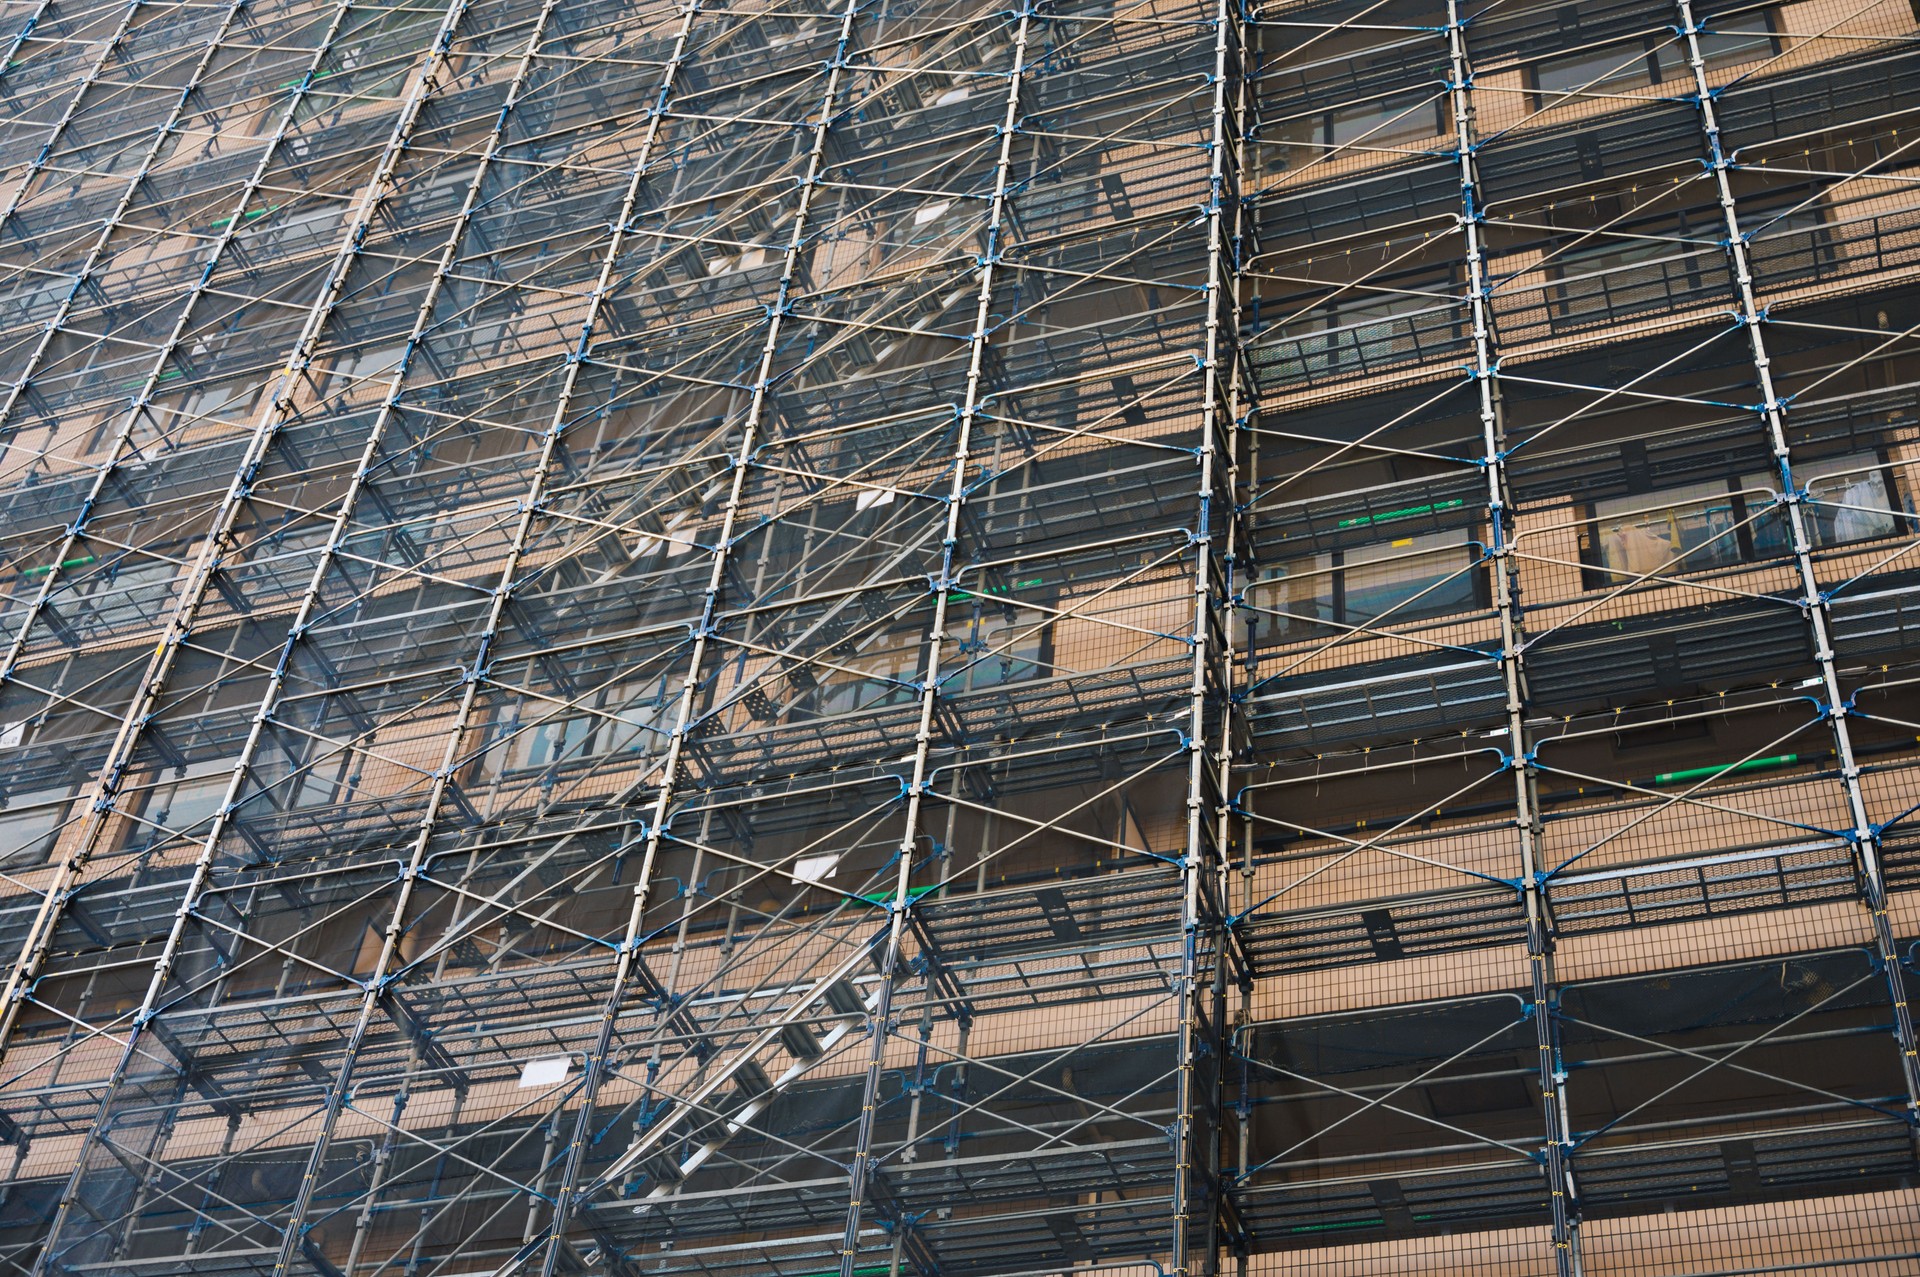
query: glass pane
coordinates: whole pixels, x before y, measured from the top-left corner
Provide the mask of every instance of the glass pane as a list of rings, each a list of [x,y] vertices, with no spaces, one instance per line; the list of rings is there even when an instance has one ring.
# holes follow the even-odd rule
[[[1749,14],[1712,22],[1713,30],[1701,33],[1699,40],[1703,60],[1710,68],[1734,65],[1773,56],[1773,45],[1771,31],[1765,14]]]
[[[1647,232],[1632,238],[1621,236],[1600,237],[1557,253],[1554,258],[1560,278],[1556,291],[1563,317],[1588,321],[1616,318],[1651,307],[1668,307],[1704,287],[1716,287],[1721,280],[1707,267],[1718,264],[1721,251],[1684,238],[1678,225],[1664,232],[1676,238],[1657,238]]]
[[[1336,146],[1351,144],[1366,147],[1386,147],[1435,136],[1440,130],[1436,96],[1423,92],[1392,96],[1342,107],[1327,115],[1329,143]]]
[[[1838,475],[1811,483],[1808,488],[1817,504],[1811,507],[1822,543],[1836,544],[1888,536],[1897,530],[1898,522],[1893,513],[1897,507],[1889,491],[1884,471],[1871,471]]]
[[[589,751],[595,723],[590,717],[550,718],[525,728],[517,735],[509,753],[509,767],[545,767],[564,760],[582,757]]]
[[[1771,57],[1774,53],[1771,28],[1766,13],[1751,13],[1707,21],[1711,29],[1702,31],[1698,38],[1703,62],[1710,71]],[[1691,78],[1684,40],[1676,38],[1660,47],[1656,55],[1662,80]]]
[[[201,827],[218,812],[230,780],[231,762],[216,761],[190,767],[190,775],[152,790],[145,805],[144,819],[155,827],[144,830],[144,837],[157,840],[169,833],[205,832]]]
[[[85,617],[104,628],[157,622],[170,604],[178,570],[170,563],[139,557],[129,553],[102,569],[96,570],[73,585],[73,596],[88,600],[74,610],[76,618]]]
[[[1475,558],[1472,548],[1463,546],[1461,534],[1440,534],[1399,540],[1345,553],[1343,621],[1360,625],[1380,618],[1391,622],[1469,609],[1475,606],[1475,581],[1470,566]]]
[[[947,658],[955,668],[951,686],[977,689],[1033,678],[1041,672],[1046,621],[1043,613],[1022,611],[1010,616],[1004,613],[964,619],[947,631],[951,644]]]
[[[1611,92],[1646,84],[1649,78],[1649,64],[1644,46],[1637,41],[1629,44],[1618,44],[1541,61],[1535,64],[1536,87],[1544,93]]]
[[[1722,566],[1739,561],[1735,501],[1726,481],[1715,481],[1649,494],[1636,495],[1596,503],[1597,543],[1600,559],[1617,584],[1642,576]]]
[[[1684,251],[1684,247],[1669,240],[1650,238],[1602,237],[1593,242],[1569,249],[1559,255],[1558,259],[1569,273],[1593,271],[1637,263],[1650,262]]]
[[[44,856],[51,849],[55,833],[65,815],[65,793],[41,792],[13,797],[4,811],[0,811],[0,863],[15,868]]]
[[[352,756],[343,750],[331,755],[318,758],[289,783],[285,802],[289,807],[300,808],[326,804],[334,801],[342,786]]]
[[[643,684],[610,688],[603,694],[602,703],[609,716],[604,752],[655,753],[664,748],[666,738],[674,726],[678,710],[679,687],[663,679]]]
[[[1370,296],[1361,293],[1326,307],[1325,361],[1331,371],[1352,372],[1405,361],[1422,354],[1423,337],[1428,345],[1446,341],[1451,335],[1453,307],[1419,295]]]
[[[1325,118],[1320,112],[1312,112],[1290,116],[1262,125],[1261,141],[1272,150],[1280,168],[1300,167],[1315,161],[1323,153],[1325,125]]]
[[[818,671],[821,681],[816,702],[821,714],[846,713],[900,703],[912,698],[913,690],[908,684],[919,677],[919,646],[913,645],[858,652],[850,656],[833,655],[828,658],[839,668],[822,667]],[[899,641],[900,636],[892,636],[889,641]]]
[[[1281,565],[1266,579],[1255,584],[1249,592],[1250,603],[1257,611],[1258,635],[1272,641],[1298,640],[1328,633],[1324,625],[1334,619],[1333,580],[1327,555],[1312,559]]]
[[[1803,507],[1810,540],[1816,548],[1894,535],[1902,522],[1896,515],[1904,511],[1885,468],[1872,455],[1857,455],[1795,463],[1795,482],[1807,492],[1810,500]],[[1771,557],[1792,552],[1785,510],[1773,510],[1756,523],[1756,550]],[[1781,484],[1772,476],[1754,476],[1747,481],[1750,486],[1776,494]]]

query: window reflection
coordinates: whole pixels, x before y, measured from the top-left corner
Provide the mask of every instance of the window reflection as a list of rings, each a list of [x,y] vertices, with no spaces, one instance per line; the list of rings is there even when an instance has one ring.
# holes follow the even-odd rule
[[[1873,457],[1851,456],[1795,464],[1794,480],[1809,495],[1802,507],[1808,536],[1814,549],[1892,535],[1899,529],[1896,513],[1901,510],[1890,472]],[[1777,557],[1793,552],[1786,510],[1770,509],[1755,521],[1755,552],[1764,557]],[[1746,481],[1749,486],[1766,494],[1769,502],[1782,485],[1776,475],[1755,475]]]
[[[1780,481],[1775,474],[1755,473],[1738,478],[1716,479],[1658,491],[1592,502],[1585,558],[1594,569],[1589,586],[1617,585],[1648,577],[1727,566],[1754,559],[1779,558],[1793,552],[1787,514],[1779,502]],[[1899,531],[1904,507],[1889,467],[1879,457],[1858,454],[1795,464],[1794,481],[1808,493],[1803,508],[1810,544],[1817,549],[1889,536]]]
[[[1440,98],[1433,92],[1423,90],[1389,96],[1343,106],[1326,113],[1321,120],[1322,139],[1329,146],[1389,147],[1432,137],[1443,131],[1440,110]]]
[[[833,665],[814,667],[820,683],[813,697],[815,712],[826,717],[900,704],[918,698],[913,684],[921,675],[921,646],[904,633],[877,634],[862,642],[850,653],[835,652],[826,657]]]
[[[1454,532],[1407,537],[1284,563],[1249,588],[1249,602],[1257,611],[1260,631],[1280,641],[1330,634],[1330,626],[1363,626],[1375,623],[1392,624],[1475,609],[1482,603],[1482,574],[1474,569],[1480,557],[1478,546],[1466,540],[1466,533]]]
[[[232,777],[233,759],[223,759],[191,764],[179,773],[168,772],[162,781],[147,789],[138,804],[135,823],[128,832],[129,844],[136,847],[152,847],[173,836],[202,839],[208,831],[207,826],[220,811]]]
[[[942,683],[945,691],[976,690],[1038,677],[1046,661],[1045,640],[1048,629],[1046,614],[1029,609],[995,608],[950,624],[947,632],[950,644],[942,663],[949,673]]]
[[[673,726],[679,698],[679,679],[657,678],[634,683],[613,684],[583,696],[575,705],[562,706],[534,701],[516,702],[506,707],[490,733],[495,744],[479,761],[480,775],[542,770],[617,754],[652,754],[662,751]]]
[[[1651,85],[1673,86],[1676,92],[1687,91],[1693,81],[1685,41],[1670,31],[1662,32],[1538,61],[1531,68],[1537,110],[1563,95],[1619,93]],[[1710,29],[1699,32],[1698,41],[1703,63],[1709,72],[1771,57],[1777,52],[1770,13],[1761,11],[1710,20]]]
[[[8,796],[6,808],[0,810],[0,864],[15,869],[42,862],[51,851],[66,816],[70,790],[60,789]]]
[[[1736,562],[1741,558],[1740,543],[1733,531],[1743,518],[1727,480],[1716,480],[1654,494],[1641,494],[1594,503],[1598,554],[1601,566],[1608,570],[1608,584],[1618,584],[1665,570],[1670,564],[1681,570],[1719,566]]]

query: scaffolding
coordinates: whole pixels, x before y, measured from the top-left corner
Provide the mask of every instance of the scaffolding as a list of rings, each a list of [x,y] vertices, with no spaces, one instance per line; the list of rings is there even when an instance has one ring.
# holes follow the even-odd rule
[[[979,1277],[1483,1273],[1500,1277],[1920,1273],[1920,580],[1920,6],[1899,0],[1017,0],[15,0],[0,37],[0,1277]]]

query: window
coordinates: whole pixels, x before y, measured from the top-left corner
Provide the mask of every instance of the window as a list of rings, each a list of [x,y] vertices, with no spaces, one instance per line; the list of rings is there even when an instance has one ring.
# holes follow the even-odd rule
[[[1655,79],[1653,54],[1644,42],[1630,42],[1542,60],[1533,65],[1534,88],[1542,95],[1556,97],[1563,94],[1616,92],[1641,86]]]
[[[1406,291],[1384,295],[1354,291],[1274,331],[1285,373],[1308,379],[1358,375],[1418,358],[1434,346],[1453,339],[1460,311],[1450,298]],[[1444,289],[1446,284],[1430,283],[1429,288]]]
[[[188,836],[198,839],[206,835],[208,822],[219,812],[229,784],[233,765],[231,760],[215,760],[187,766],[183,774],[167,773],[166,777],[146,790],[138,814],[140,822],[132,829],[131,840],[134,844],[154,845],[171,836]]]
[[[1320,117],[1321,139],[1327,146],[1390,147],[1431,138],[1446,131],[1443,114],[1443,97],[1433,91],[1419,90],[1346,105],[1327,112]]]
[[[922,647],[912,634],[895,632],[875,635],[858,643],[850,654],[834,650],[824,659],[832,664],[810,667],[820,682],[812,695],[813,709],[822,716],[843,714],[906,703],[919,697],[915,684],[922,675]]]
[[[64,276],[49,278],[42,276],[27,276],[30,285],[0,295],[0,322],[8,328],[40,327],[52,318],[75,287],[72,278]],[[15,275],[16,282],[22,277]]]
[[[776,255],[764,246],[753,246],[736,253],[723,254],[705,260],[705,272],[708,277],[716,277],[737,272],[753,271],[766,266]]]
[[[1758,473],[1739,478],[1715,479],[1675,488],[1593,502],[1583,556],[1589,566],[1589,588],[1623,584],[1643,577],[1724,567],[1759,558],[1774,558],[1792,553],[1785,511],[1774,507],[1780,481],[1773,475]],[[1806,462],[1795,467],[1795,479],[1810,495],[1804,507],[1809,534],[1816,549],[1893,535],[1899,528],[1903,509],[1890,470],[1880,458],[1857,455]]]
[[[585,715],[567,716],[562,712],[550,717],[542,717],[517,731],[509,742],[506,751],[506,766],[512,770],[546,768],[562,761],[582,757],[592,742],[596,724],[593,718]],[[549,707],[536,703],[529,706],[529,711],[536,715]]]
[[[1274,157],[1282,167],[1310,165],[1327,156],[1334,148],[1389,149],[1416,146],[1451,132],[1444,94],[1436,88],[1393,93],[1384,96],[1273,120],[1263,125],[1266,139],[1278,145]]]
[[[540,771],[620,754],[645,756],[663,752],[677,716],[680,680],[663,677],[608,685],[568,706],[533,700],[504,704],[490,733],[492,742],[478,764],[483,776],[502,771]]]
[[[283,811],[312,808],[350,800],[351,785],[348,773],[355,756],[350,749],[317,741],[303,743],[312,756],[301,766],[297,775],[293,774],[293,760],[279,750],[263,751],[250,766],[252,783],[246,793],[244,812],[250,814],[258,810],[258,800],[252,796],[264,791],[268,801]]]
[[[599,698],[603,713],[599,752],[609,754],[622,753],[649,756],[664,752],[676,723],[683,679],[662,677],[636,684],[625,684],[605,689]]]
[[[1334,556],[1318,556],[1313,559],[1281,565],[1267,579],[1254,583],[1249,590],[1250,604],[1258,611],[1254,623],[1276,640],[1300,639],[1324,632],[1321,625],[1336,620],[1335,597],[1335,570],[1330,566]]]
[[[807,716],[837,716],[914,703],[920,699],[929,654],[920,628],[870,634],[831,646],[814,661],[794,663],[785,670],[784,683],[776,679],[748,692],[743,700],[758,721],[777,721],[790,711]],[[957,591],[950,598],[940,663],[939,690],[947,696],[999,687],[1043,676],[1051,665],[1051,619],[1049,613]],[[851,621],[830,621],[822,632],[847,634]]]
[[[315,567],[316,551],[328,541],[332,528],[316,521],[295,525],[284,524],[259,539],[245,558],[234,563],[229,569],[236,580],[245,581],[252,588],[286,597],[304,589],[311,579]]]
[[[180,417],[193,421],[216,418],[228,422],[238,422],[251,412],[261,386],[260,380],[252,378],[238,378],[195,386],[182,394],[178,411]]]
[[[1700,32],[1698,40],[1703,62],[1710,71],[1770,58],[1779,52],[1773,33],[1771,17],[1768,10],[1708,20],[1708,29]],[[1684,42],[1676,42],[1665,47],[1660,54],[1663,76],[1669,78],[1691,75],[1686,65]]]
[[[1900,528],[1903,509],[1891,472],[1877,457],[1856,455],[1797,463],[1794,468],[1794,480],[1809,496],[1803,508],[1808,534],[1814,548],[1824,548],[1894,535]],[[1754,534],[1755,552],[1764,558],[1791,554],[1791,542],[1785,510],[1769,510],[1756,520]],[[1744,481],[1746,487],[1766,494],[1765,501],[1782,486],[1776,474],[1754,475]]]
[[[696,536],[697,529],[690,511],[683,510],[669,517],[660,533],[642,532],[633,544],[629,555],[635,560],[678,559],[694,552],[699,546]]]
[[[165,613],[172,598],[178,570],[174,564],[128,552],[104,567],[95,567],[71,583],[70,591],[55,596],[56,606],[76,629],[84,625],[97,632],[129,626],[156,624]]]
[[[1724,212],[1714,205],[1677,209],[1672,214],[1589,235],[1554,253],[1548,261],[1558,278],[1552,289],[1555,321],[1574,324],[1612,321],[1650,309],[1721,303],[1732,284],[1726,270]],[[1782,206],[1778,199],[1753,198],[1740,202],[1742,224],[1752,236],[1749,259],[1754,271],[1774,282],[1828,273],[1839,263],[1831,236],[1817,207]]]
[[[1741,541],[1735,530],[1745,516],[1737,487],[1724,480],[1716,480],[1654,494],[1640,494],[1594,503],[1593,558],[1604,571],[1604,583],[1617,584],[1664,571],[1682,571],[1724,566],[1741,560]]]
[[[1324,625],[1363,626],[1379,621],[1388,625],[1477,608],[1483,604],[1483,574],[1473,570],[1480,557],[1479,547],[1459,531],[1410,537],[1317,556],[1278,567],[1276,574],[1254,584],[1248,594],[1261,628],[1275,639],[1288,640],[1327,634]]]
[[[332,371],[326,382],[325,393],[328,398],[346,403],[367,404],[379,402],[387,396],[400,379],[407,354],[407,344],[399,343],[338,352],[332,357]],[[469,325],[463,330],[470,335],[473,327]]]
[[[1047,665],[1046,641],[1050,628],[1046,614],[1036,610],[999,606],[955,609],[951,604],[947,632],[949,643],[942,655],[942,691],[948,693],[982,689],[1037,678]]]
[[[1673,215],[1624,227],[1617,232],[1596,234],[1552,255],[1549,263],[1558,278],[1552,289],[1555,321],[1565,324],[1609,322],[1649,309],[1679,307],[1705,291],[1721,297],[1729,286],[1723,252],[1718,243],[1725,233],[1716,210],[1679,210]]]
[[[1540,60],[1530,67],[1537,110],[1566,95],[1623,93],[1652,85],[1668,86],[1674,94],[1691,91],[1692,79],[1685,40],[1669,31]],[[1698,38],[1703,63],[1710,72],[1772,57],[1778,52],[1769,12],[1763,11],[1710,20]]]
[[[1638,264],[1654,262],[1685,251],[1686,244],[1663,238],[1624,238],[1603,236],[1590,243],[1573,247],[1558,256],[1565,273],[1612,273]],[[1676,238],[1686,230],[1683,226],[1675,229]]]
[[[260,260],[272,260],[278,257],[316,253],[334,247],[345,218],[346,206],[342,203],[316,200],[286,211],[277,205],[264,204],[245,213],[237,235],[243,237],[248,253]],[[227,219],[221,219],[212,229],[224,230]]]
[[[904,222],[904,237],[906,242],[918,245],[950,240],[983,228],[986,220],[986,212],[976,200],[940,198],[921,203]]]
[[[856,587],[897,577],[921,508],[906,490],[881,486],[875,467],[855,460],[852,452],[843,463],[860,486],[836,485],[837,500],[812,500],[781,515],[770,528],[769,571],[786,574],[797,584],[802,577],[810,580],[810,588]]]
[[[16,869],[43,861],[51,851],[66,817],[69,790],[52,790],[9,796],[5,808],[0,808],[0,865]]]
[[[1458,611],[1474,606],[1476,577],[1465,569],[1478,559],[1473,547],[1462,547],[1454,536],[1437,534],[1344,552],[1338,609],[1340,618],[1355,623],[1388,615],[1404,618]]]
[[[1748,257],[1753,274],[1774,285],[1794,280],[1829,277],[1844,267],[1832,229],[1828,226],[1819,203],[1773,211],[1751,201],[1740,205],[1742,230],[1748,237]]]

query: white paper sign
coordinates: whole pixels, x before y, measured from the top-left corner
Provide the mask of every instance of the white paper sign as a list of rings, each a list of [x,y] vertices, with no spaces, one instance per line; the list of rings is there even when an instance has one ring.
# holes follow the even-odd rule
[[[571,1058],[563,1057],[529,1060],[524,1066],[518,1085],[522,1088],[552,1086],[564,1080],[570,1071]]]

